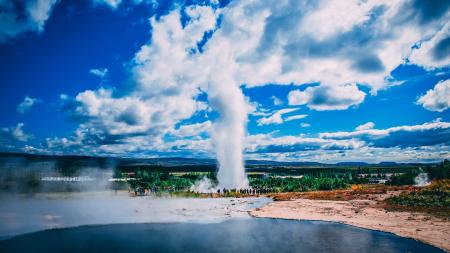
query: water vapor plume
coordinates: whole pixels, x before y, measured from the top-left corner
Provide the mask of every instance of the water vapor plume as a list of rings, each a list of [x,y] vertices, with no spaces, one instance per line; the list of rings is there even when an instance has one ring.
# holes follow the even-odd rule
[[[228,188],[239,188],[246,187],[248,183],[246,178],[243,161],[243,151],[246,128],[248,106],[240,87],[244,82],[238,73],[240,68],[239,64],[236,60],[237,55],[241,54],[241,49],[237,50],[234,39],[230,40],[224,39],[228,30],[218,29],[219,26],[225,26],[226,21],[221,18],[224,11],[206,6],[191,6],[184,11],[189,17],[187,24],[182,24],[180,11],[176,10],[158,20],[152,18],[152,41],[141,49],[136,55],[136,62],[135,73],[137,77],[139,90],[144,92],[146,101],[156,104],[167,103],[160,111],[164,111],[164,118],[158,113],[154,115],[162,119],[167,119],[167,128],[182,120],[192,117],[198,108],[198,101],[196,101],[199,91],[207,93],[209,103],[211,108],[219,113],[219,117],[212,126],[211,137],[219,167],[218,175],[219,187]],[[202,44],[206,34],[213,33],[206,44]]]
[[[428,176],[428,173],[422,172],[421,172],[414,178],[415,186],[426,186],[430,184],[431,183]]]
[[[217,176],[219,183],[219,187],[230,188],[247,188],[248,182],[245,172],[243,155],[244,147],[244,140],[246,132],[247,112],[247,105],[243,94],[239,86],[233,78],[234,65],[230,56],[231,53],[227,54],[227,50],[222,48],[223,52],[220,61],[223,61],[216,66],[227,66],[226,69],[213,68],[210,80],[211,80],[208,91],[208,98],[213,108],[219,112],[219,118],[214,122],[211,136],[213,141],[219,168]]]
[[[213,193],[217,191],[217,185],[212,182],[208,177],[204,177],[199,180],[196,181],[195,184],[190,187],[190,191],[201,193]]]

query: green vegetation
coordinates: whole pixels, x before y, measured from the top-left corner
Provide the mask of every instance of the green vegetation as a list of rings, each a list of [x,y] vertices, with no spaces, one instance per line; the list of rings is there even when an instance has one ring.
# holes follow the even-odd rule
[[[328,190],[340,189],[349,187],[349,182],[348,178],[330,177],[323,177],[315,178],[317,177],[304,176],[306,177],[298,178],[287,177],[283,178],[275,177],[260,178],[250,177],[249,179],[251,188],[266,188],[273,189],[277,192],[292,192],[297,191],[301,192],[305,191]]]
[[[391,185],[414,185],[415,183],[414,178],[421,172],[426,172],[430,180],[450,179],[450,161],[446,159],[438,164],[433,166],[429,165],[422,169],[418,171],[411,171],[406,173],[393,176],[386,184]]]
[[[403,168],[396,171],[391,168],[372,168],[368,167],[348,168],[321,168],[315,169],[307,168],[300,169],[305,173],[300,176],[297,175],[298,171],[293,169],[292,173],[279,173],[249,174],[249,179],[250,187],[257,189],[270,189],[271,192],[299,192],[323,190],[332,190],[349,188],[351,184],[364,184],[388,178],[386,173],[397,172],[385,183],[388,185],[415,185],[414,178],[421,172],[426,172],[430,175],[430,179],[437,179],[448,178],[450,163],[447,159],[439,164],[432,166],[427,166],[424,170],[419,167]],[[206,175],[213,183],[217,184],[216,174],[211,172],[169,173],[159,168],[146,168],[138,169],[133,173],[133,180],[128,180],[128,184],[132,190],[149,189],[153,191],[188,192],[194,183]]]
[[[387,199],[387,203],[391,205],[409,207],[424,209],[430,211],[438,211],[446,216],[450,215],[450,180],[447,179],[445,180],[434,181],[430,186],[416,189],[410,192],[406,192],[394,197]]]
[[[397,186],[404,185],[414,185],[415,183],[414,179],[416,178],[419,173],[404,173],[406,174],[395,175],[391,177],[389,181],[386,182],[387,185],[393,185]]]
[[[450,179],[450,161],[446,159],[436,166],[427,166],[425,169],[425,170],[428,174],[430,179],[438,180],[441,179]]]
[[[127,181],[131,189],[135,190],[148,189],[154,191],[167,191],[174,192],[189,191],[191,186],[195,184],[195,182],[205,176],[213,181],[217,182],[213,173],[188,173],[179,175],[173,174],[166,172],[153,172],[146,170],[138,170],[135,174],[131,179]]]
[[[270,176],[266,177],[259,175],[249,175],[250,186],[255,189],[269,189],[275,192],[311,191],[320,190],[328,190],[348,188],[350,183],[353,183],[351,174],[347,174],[347,176],[327,176],[322,175],[319,177],[305,176],[300,178],[294,177],[282,177]],[[132,177],[128,179],[129,188],[134,191],[138,191],[147,189],[153,192],[163,191],[176,192],[189,191],[192,185],[194,185],[196,181],[206,176],[208,178],[215,184],[217,184],[216,174],[212,173],[195,173],[173,174],[165,172],[153,172],[146,170],[139,170],[132,174]],[[228,192],[227,194],[232,194],[232,192]]]
[[[156,164],[152,165],[122,164],[115,167],[112,182],[106,182],[111,176],[109,171],[100,169],[93,171],[82,169],[93,161],[87,160],[83,162],[74,158],[58,162],[55,168],[36,169],[30,165],[25,169],[17,170],[15,166],[4,168],[0,174],[0,192],[20,192],[24,193],[60,191],[79,191],[108,188],[114,190],[125,190],[129,189],[136,192],[149,191],[157,193],[185,194],[192,195],[190,189],[197,181],[204,177],[208,177],[213,183],[217,184],[215,164],[184,165],[180,162],[169,165]],[[261,192],[283,192],[327,190],[342,189],[348,188],[352,185],[369,184],[380,184],[386,181],[386,185],[414,185],[414,179],[419,173],[426,172],[431,180],[450,179],[450,161],[445,160],[440,163],[427,165],[419,164],[404,164],[362,165],[358,164],[340,165],[325,165],[321,164],[308,166],[291,164],[251,164],[247,166],[247,170],[250,186],[254,189],[261,189]],[[75,177],[81,175],[90,175],[98,181],[86,182],[51,182],[43,181],[42,178],[50,176],[65,177]],[[99,163],[101,168],[108,168],[106,161]],[[232,194],[232,190],[226,194]]]

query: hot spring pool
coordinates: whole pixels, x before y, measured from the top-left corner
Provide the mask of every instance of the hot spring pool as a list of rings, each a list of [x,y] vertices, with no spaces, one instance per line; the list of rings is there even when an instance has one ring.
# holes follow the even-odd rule
[[[155,223],[85,226],[70,228],[48,230],[26,234],[0,241],[0,252],[99,252],[259,252],[380,252],[384,253],[397,252],[444,252],[438,248],[409,239],[396,236],[392,234],[353,227],[341,224],[326,222],[285,220],[277,219],[251,218],[249,219],[232,219],[217,223]]]

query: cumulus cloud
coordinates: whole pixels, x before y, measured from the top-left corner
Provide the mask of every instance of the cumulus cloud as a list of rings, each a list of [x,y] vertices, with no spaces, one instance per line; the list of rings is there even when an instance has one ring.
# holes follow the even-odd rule
[[[385,161],[400,162],[438,162],[450,155],[449,148],[450,146],[432,146],[434,147],[416,148],[386,148],[362,147],[357,149],[341,150],[315,150],[292,152],[270,153],[251,153],[247,154],[247,159],[266,159],[286,162],[287,161],[296,162],[300,161],[309,162],[334,163],[348,161],[352,162],[357,161],[372,163],[377,163]]]
[[[80,93],[74,98],[65,98],[65,103],[71,103],[67,108],[71,116],[83,122],[80,126],[76,135],[83,139],[93,141],[94,144],[103,144],[120,143],[129,136],[147,136],[147,138],[161,138],[164,134],[169,133],[177,122],[190,117],[202,106],[193,100],[188,100],[186,104],[182,104],[183,100],[176,100],[176,98],[169,98],[160,96],[143,98],[137,94],[133,94],[125,97],[116,97],[111,89],[100,88],[99,90],[88,90]],[[187,130],[183,130],[178,129],[180,134],[187,133]]]
[[[322,133],[318,136],[321,138],[338,140],[357,139],[366,142],[368,146],[384,148],[393,147],[402,147],[400,148],[411,147],[429,146],[440,145],[450,145],[450,123],[438,121],[428,122],[420,125],[406,126],[400,126],[383,129],[377,129],[369,128],[357,129],[352,132],[340,132]]]
[[[194,6],[183,8],[183,23],[179,9],[172,10],[165,16],[151,18],[152,35],[150,41],[141,47],[134,57],[131,66],[136,89],[127,94],[119,96],[109,89],[81,91],[71,102],[70,112],[83,122],[71,138],[48,139],[49,145],[64,145],[95,144],[96,150],[116,153],[126,150],[141,151],[161,147],[165,150],[177,150],[195,148],[207,143],[207,139],[195,140],[180,139],[167,144],[162,140],[166,134],[178,135],[182,138],[188,137],[196,129],[204,126],[183,127],[180,123],[204,109],[204,102],[197,102],[199,94],[208,94],[209,107],[219,111],[224,118],[210,125],[217,128],[228,126],[237,134],[239,140],[234,143],[239,147],[243,145],[240,138],[245,135],[245,124],[250,106],[240,91],[240,85],[250,88],[269,84],[282,85],[318,84],[302,90],[298,89],[288,93],[289,105],[305,105],[314,110],[344,110],[362,103],[366,95],[359,87],[367,87],[374,96],[378,90],[387,88],[395,82],[390,72],[407,61],[414,64],[441,67],[434,57],[432,63],[419,63],[415,54],[426,49],[426,44],[435,40],[439,52],[445,52],[445,28],[448,21],[447,6],[442,6],[436,11],[428,5],[413,1],[370,0],[366,1],[299,1],[252,0],[248,1],[233,1],[224,8],[205,6]],[[434,131],[378,130],[366,126],[349,133],[350,137],[338,137],[336,133],[328,133],[308,140],[296,138],[277,139],[273,144],[265,143],[266,151],[285,150],[292,154],[303,150],[316,150],[343,151],[359,150],[364,143],[373,148],[377,146],[391,146],[395,149],[419,145],[430,145],[434,143],[446,143],[441,134],[444,128],[435,128],[433,143],[422,138],[415,143],[401,143],[400,133],[429,134]],[[285,111],[280,110],[257,120],[259,124],[278,124],[290,119],[298,119],[305,116],[299,115],[284,118]],[[228,135],[212,134],[213,138],[228,140]],[[269,113],[257,108],[253,115]],[[120,1],[109,1],[110,5],[119,5]],[[264,147],[254,147],[249,150],[264,150]],[[381,140],[391,141],[383,144]]]
[[[417,101],[417,105],[418,104],[422,105],[425,109],[432,111],[442,112],[450,107],[450,80],[445,80],[437,83],[434,88],[427,91],[425,95],[421,96]]]
[[[279,110],[278,110],[268,117],[259,118],[257,122],[259,126],[273,124],[280,124],[284,122],[283,115],[286,114],[299,110],[299,108],[287,108]],[[291,118],[288,120],[292,120],[296,118]],[[305,116],[302,115],[303,119]]]
[[[275,96],[271,96],[270,99],[272,100],[274,105],[277,106],[282,105],[283,103],[283,101],[279,98]]]
[[[59,0],[28,0],[24,1],[16,0],[0,0],[0,43],[1,43],[27,32],[33,32],[40,33],[44,31],[46,21],[49,19],[55,6],[61,1]],[[104,5],[109,7],[114,10],[118,8],[122,1],[123,0],[91,0],[95,6]],[[154,6],[158,5],[157,1],[151,0],[135,0],[130,2],[135,4],[146,3]]]
[[[36,104],[42,102],[42,100],[36,98],[32,98],[28,96],[26,96],[22,102],[18,105],[17,110],[19,113],[23,114],[29,110]]]
[[[197,101],[197,97],[202,93],[199,86],[200,80],[205,77],[187,69],[196,60],[187,58],[191,55],[190,49],[197,46],[197,42],[201,40],[205,31],[213,29],[216,23],[216,15],[212,9],[207,7],[186,8],[186,12],[191,18],[183,28],[180,19],[180,13],[176,11],[159,19],[151,18],[153,30],[152,41],[142,47],[135,55],[132,70],[136,84],[136,88],[127,94],[116,95],[113,89],[101,88],[97,90],[87,90],[79,93],[75,98],[71,98],[66,95],[62,96],[63,108],[73,117],[82,122],[74,134],[68,138],[51,138],[45,142],[48,147],[60,146],[73,148],[82,144],[117,152],[122,149],[131,150],[136,143],[140,143],[141,147],[149,147],[148,142],[161,144],[163,137],[167,134],[174,134],[184,137],[194,133],[195,127],[180,127],[174,130],[176,124],[193,116],[196,112],[207,109],[204,102]],[[102,74],[107,71],[92,71],[96,74]],[[210,122],[196,127],[207,127]]]
[[[356,131],[361,131],[366,130],[373,129],[375,125],[373,122],[368,122],[366,123],[361,125],[355,128]]]
[[[0,141],[2,145],[5,145],[13,143],[18,141],[23,142],[25,142],[29,140],[32,136],[28,134],[27,134],[23,131],[24,123],[19,123],[14,127],[5,127],[1,128],[0,135]]]
[[[427,69],[441,68],[450,66],[450,21],[438,31],[429,38],[426,38],[419,42],[418,41],[417,47],[412,52],[410,58],[409,56],[410,63],[422,66]]]
[[[377,90],[388,87],[392,83],[391,71],[405,62],[415,43],[436,33],[445,22],[444,16],[436,16],[435,22],[422,23],[417,17],[421,12],[415,10],[427,7],[403,4],[399,1],[320,1],[312,3],[305,1],[270,1],[260,2],[245,1],[247,2],[232,3],[224,15],[224,24],[239,27],[245,32],[230,33],[238,41],[245,41],[245,45],[238,51],[238,61],[241,66],[239,76],[250,87],[271,83],[286,84],[295,83],[300,84],[318,82],[331,86],[353,83],[362,84],[371,88],[374,95]],[[251,21],[251,29],[236,24],[242,20]],[[405,16],[406,11],[412,14]],[[238,13],[246,14],[239,17]]]
[[[374,125],[370,124],[365,124],[358,130],[350,132],[338,132],[320,133],[317,137],[304,135],[290,136],[276,136],[277,133],[251,135],[247,137],[246,144],[247,158],[252,159],[268,159],[284,161],[306,161],[329,162],[354,161],[378,162],[385,161],[415,162],[419,161],[428,162],[438,161],[450,155],[450,123],[438,120],[418,125],[407,126],[398,126],[385,129],[373,129]]]
[[[178,137],[198,137],[202,134],[207,133],[210,131],[212,125],[211,121],[206,121],[204,122],[187,125],[182,125],[178,128],[171,131],[171,135],[172,134]]]
[[[20,4],[14,1],[0,1],[0,43],[5,41],[27,31],[42,32],[44,29],[45,24],[58,0],[31,0],[23,2],[25,4]]]
[[[256,135],[247,136],[246,142],[247,152],[252,153],[275,153],[296,152],[301,151],[324,150],[343,150],[354,149],[362,146],[362,142],[354,140],[332,140],[320,138],[316,138],[297,136],[289,136],[275,137],[271,134],[260,134]]]
[[[347,85],[331,86],[322,86],[324,85],[309,87],[304,90],[305,91],[295,90],[290,92],[288,96],[289,104],[292,105],[306,105],[312,109],[321,111],[326,110],[344,110],[349,108],[350,106],[357,105],[363,102],[366,94],[358,89],[358,87],[354,84],[345,84]]]

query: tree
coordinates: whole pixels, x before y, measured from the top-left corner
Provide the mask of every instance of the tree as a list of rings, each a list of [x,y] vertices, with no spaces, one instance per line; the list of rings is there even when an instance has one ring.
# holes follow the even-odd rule
[[[433,179],[449,179],[450,177],[450,161],[447,159],[446,159],[436,166],[427,166],[425,170],[429,175],[430,178]]]

